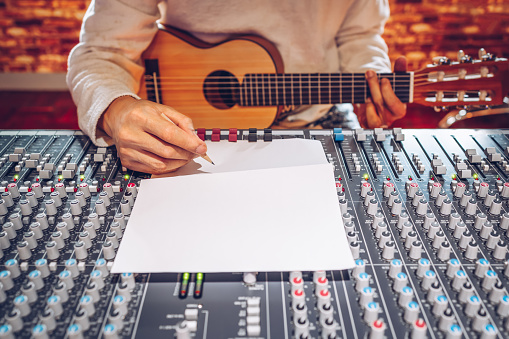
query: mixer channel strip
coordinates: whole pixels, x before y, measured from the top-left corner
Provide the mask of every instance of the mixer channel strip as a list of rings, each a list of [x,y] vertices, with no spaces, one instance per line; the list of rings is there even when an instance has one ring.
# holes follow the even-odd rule
[[[509,232],[509,132],[502,130],[362,130],[243,130],[197,129],[198,137],[209,142],[232,142],[269,143],[277,139],[300,138],[319,140],[329,162],[333,165],[338,202],[343,216],[337,227],[344,227],[355,262],[354,269],[342,271],[217,273],[183,272],[176,274],[112,274],[110,270],[136,200],[140,181],[150,176],[123,168],[114,148],[97,147],[83,133],[75,131],[0,131],[0,338],[159,338],[348,338],[504,338],[509,336],[509,277],[508,254]]]

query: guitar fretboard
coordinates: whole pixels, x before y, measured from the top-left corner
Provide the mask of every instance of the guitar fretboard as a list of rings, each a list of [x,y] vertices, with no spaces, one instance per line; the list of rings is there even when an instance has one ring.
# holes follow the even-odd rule
[[[237,102],[240,106],[255,106],[294,105],[352,103],[364,103],[370,95],[369,87],[363,73],[322,73],[300,74],[246,74],[241,85],[238,89]],[[412,73],[378,73],[378,79],[388,78],[395,93],[402,102],[409,102],[412,98]]]

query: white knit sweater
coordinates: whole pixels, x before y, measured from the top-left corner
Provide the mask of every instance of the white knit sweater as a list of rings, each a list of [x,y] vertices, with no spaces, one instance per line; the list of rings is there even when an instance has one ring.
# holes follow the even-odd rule
[[[156,21],[180,28],[209,43],[217,43],[233,34],[245,33],[258,35],[272,42],[279,50],[287,72],[360,72],[369,69],[382,72],[390,72],[390,63],[387,53],[387,47],[381,36],[385,22],[389,15],[388,0],[169,0],[165,1],[151,0],[93,0],[84,18],[79,44],[72,50],[69,59],[67,81],[78,110],[80,128],[99,146],[111,145],[112,139],[96,128],[97,122],[101,115],[114,99],[126,95],[137,97],[139,82],[144,72],[140,62],[140,56],[150,43],[157,30]],[[326,109],[314,106],[292,118],[307,121],[316,120]]]

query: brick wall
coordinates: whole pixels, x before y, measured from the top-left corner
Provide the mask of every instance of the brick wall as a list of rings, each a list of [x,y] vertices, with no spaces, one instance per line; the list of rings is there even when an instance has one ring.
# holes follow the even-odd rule
[[[434,56],[446,56],[456,61],[458,50],[463,49],[466,54],[477,57],[479,48],[484,48],[489,52],[500,56],[509,57],[509,1],[505,0],[388,0],[391,4],[391,16],[386,26],[384,37],[389,47],[391,60],[400,55],[407,55],[410,69],[419,69],[425,66]]]
[[[470,55],[477,55],[477,50],[482,47],[499,56],[509,57],[509,2],[502,0],[390,0],[392,15],[386,27],[385,38],[389,46],[391,59],[403,54],[408,57],[411,69],[421,68],[435,56],[444,55],[455,58],[458,49],[462,49]],[[67,55],[72,47],[77,43],[81,21],[90,0],[0,0],[0,72],[65,72]]]
[[[72,47],[77,43],[82,19],[90,0],[0,0],[0,72],[65,72],[67,55]]]

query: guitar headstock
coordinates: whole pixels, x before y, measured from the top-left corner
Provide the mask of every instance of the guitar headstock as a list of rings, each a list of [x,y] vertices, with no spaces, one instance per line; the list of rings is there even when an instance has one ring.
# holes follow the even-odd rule
[[[462,51],[458,52],[458,61],[452,61],[442,56],[432,64],[414,73],[414,89],[413,102],[428,106],[439,108],[450,106],[487,106],[500,105],[504,103],[504,99],[509,93],[509,61],[504,58],[497,58],[481,49],[479,53],[479,59],[474,59],[466,55]]]

